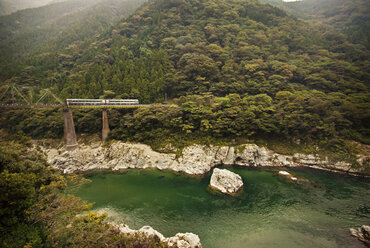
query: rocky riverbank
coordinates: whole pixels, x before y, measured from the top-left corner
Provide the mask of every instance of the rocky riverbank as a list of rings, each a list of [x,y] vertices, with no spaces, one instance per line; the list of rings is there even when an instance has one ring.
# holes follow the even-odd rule
[[[363,167],[357,168],[353,168],[351,164],[343,161],[339,162],[332,162],[327,159],[321,159],[318,155],[310,154],[309,155],[297,153],[292,156],[279,154],[264,147],[260,147],[254,144],[246,144],[238,147],[228,146],[216,146],[194,145],[184,148],[180,157],[176,157],[175,153],[162,153],[153,151],[149,145],[128,143],[117,141],[107,146],[102,146],[101,143],[94,143],[90,145],[81,145],[74,150],[68,151],[63,148],[58,149],[41,147],[49,163],[56,168],[60,169],[65,173],[71,173],[79,171],[100,170],[116,170],[131,169],[135,168],[139,169],[154,168],[161,170],[169,170],[177,172],[183,172],[192,175],[202,175],[210,171],[214,166],[221,165],[232,165],[262,167],[280,166],[293,167],[302,166],[339,172],[352,174],[363,175]],[[364,159],[357,161],[361,164]]]
[[[148,238],[153,238],[162,242],[166,244],[170,247],[185,248],[202,248],[202,246],[198,235],[191,233],[177,233],[175,236],[167,238],[153,228],[149,226],[145,226],[137,230],[130,229],[127,225],[122,224],[116,225],[118,224],[110,223],[114,226],[122,233],[127,234],[134,236],[144,236]]]

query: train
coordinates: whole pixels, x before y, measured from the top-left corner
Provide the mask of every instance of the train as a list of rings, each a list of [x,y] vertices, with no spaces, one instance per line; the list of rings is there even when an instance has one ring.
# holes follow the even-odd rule
[[[139,100],[137,99],[68,99],[66,100],[68,108],[70,106],[103,106],[122,105],[135,105],[139,104]]]

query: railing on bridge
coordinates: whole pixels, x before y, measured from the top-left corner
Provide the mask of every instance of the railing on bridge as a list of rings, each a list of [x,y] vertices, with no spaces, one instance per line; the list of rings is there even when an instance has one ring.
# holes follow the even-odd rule
[[[58,108],[66,106],[64,101],[57,96],[49,89],[42,89],[39,93],[41,95],[36,94],[32,88],[33,87],[25,86],[18,86],[14,83],[10,83],[7,85],[0,85],[0,92],[1,90],[0,99],[0,108]],[[49,100],[43,103],[42,104],[42,100],[46,101],[49,97]]]

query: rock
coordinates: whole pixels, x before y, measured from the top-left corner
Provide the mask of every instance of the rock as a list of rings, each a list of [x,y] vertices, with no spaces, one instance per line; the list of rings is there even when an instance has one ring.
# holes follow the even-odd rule
[[[349,230],[351,234],[351,236],[356,237],[358,236],[358,229],[352,228],[349,229]]]
[[[279,170],[278,175],[290,181],[301,184],[307,184],[311,185],[315,187],[321,187],[321,185],[315,182],[310,181],[307,179],[300,177],[294,176],[290,173],[286,171],[280,171]]]
[[[208,172],[215,164],[215,160],[216,154],[219,148],[211,146],[209,147],[201,145],[194,145],[184,148],[182,155],[183,156],[178,159],[178,163],[173,168],[175,171],[184,172],[188,174],[197,175],[202,175]]]
[[[168,238],[164,240],[170,247],[175,246],[179,248],[201,248],[202,246],[199,239],[198,235],[191,233],[179,233],[172,237]]]
[[[215,168],[213,171],[210,182],[210,187],[219,191],[225,194],[233,194],[240,190],[240,189],[243,185],[243,182],[241,176],[225,169],[221,169]]]
[[[164,240],[165,238],[162,234],[152,228],[153,227],[147,226],[145,226],[140,229],[137,231],[145,235],[151,237],[149,236],[157,237],[161,240]]]
[[[291,176],[291,174],[289,172],[285,171],[279,171],[278,174],[284,176]]]
[[[278,154],[274,154],[274,160],[273,158],[274,163],[279,164],[283,166],[290,166],[288,167],[292,166],[292,161],[291,163],[292,158],[291,157]]]
[[[123,233],[130,234],[135,234],[136,230],[131,229],[126,225],[122,224],[118,225],[116,225],[112,223],[109,224],[111,224],[118,227],[119,231]]]
[[[127,225],[121,224],[118,225],[113,223],[110,223],[111,225],[116,226],[121,233],[129,234],[134,236],[138,235],[147,237],[156,238],[165,243],[170,247],[187,248],[202,248],[202,245],[198,236],[198,235],[191,233],[178,233],[174,236],[172,237],[166,238],[160,233],[151,227],[149,226],[145,226],[138,230],[134,230],[129,228]]]
[[[228,165],[232,165],[234,164],[236,159],[235,155],[235,151],[234,147],[227,147],[227,152],[225,158],[223,160],[223,164]]]
[[[366,225],[364,225],[359,228],[350,228],[350,232],[352,236],[356,237],[361,241],[368,245],[370,245],[370,226]]]
[[[181,156],[177,158],[175,154],[169,153],[162,153],[153,151],[149,145],[126,143],[115,141],[110,146],[104,147],[99,143],[95,143],[89,146],[85,145],[81,145],[72,151],[66,151],[64,148],[60,149],[49,149],[41,147],[45,154],[49,163],[56,168],[60,169],[65,173],[71,173],[77,171],[86,171],[99,169],[114,170],[118,170],[138,168],[140,169],[155,168],[161,170],[171,170],[177,172],[183,172],[192,175],[203,175],[210,171],[214,166],[220,165],[259,166],[287,166],[291,167],[298,166],[303,166],[334,171],[342,171],[354,173],[361,173],[361,168],[351,168],[351,164],[343,162],[330,163],[327,158],[323,159],[316,155],[307,155],[298,153],[293,156],[281,155],[263,147],[260,147],[255,144],[247,144],[236,147],[230,146],[218,146],[192,145],[184,148]],[[367,161],[368,157],[361,157],[361,161]]]
[[[302,164],[313,165],[317,165],[322,164],[319,157],[311,154],[308,155],[304,154],[297,153],[293,156],[296,161]]]
[[[362,231],[362,232],[364,236],[367,240],[370,240],[370,226],[364,225],[361,227]]]
[[[296,182],[301,181],[305,181],[307,180],[303,179],[298,180],[298,178],[290,174],[289,172],[285,171],[280,171],[279,170],[278,175],[290,180]]]

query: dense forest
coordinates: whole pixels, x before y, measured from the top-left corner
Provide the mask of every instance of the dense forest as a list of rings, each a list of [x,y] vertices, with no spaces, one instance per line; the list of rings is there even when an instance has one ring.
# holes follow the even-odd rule
[[[314,24],[320,24],[318,25],[326,24],[326,28],[330,29],[334,29],[343,33],[350,42],[354,43],[358,43],[363,45],[370,49],[370,15],[369,17],[370,5],[368,0],[355,0],[351,1],[341,0],[308,0],[293,2],[283,2],[280,0],[262,0],[263,2],[270,3],[275,6],[279,7],[296,16],[309,21]]]
[[[6,80],[11,78],[10,82],[18,83],[18,85],[32,87],[36,90],[39,87],[43,87],[42,79],[57,80],[55,72],[60,70],[65,72],[71,69],[82,51],[85,51],[89,46],[93,46],[96,39],[121,18],[126,16],[134,11],[143,1],[99,0],[86,1],[82,0],[76,0],[52,4],[41,8],[30,9],[22,10],[8,16],[0,16],[0,80]]]
[[[179,106],[178,111],[164,113],[171,123],[158,122],[158,113],[139,110],[132,115],[148,115],[159,124],[146,125],[146,132],[153,132],[156,126],[178,133],[198,132],[201,136],[224,137],[244,137],[267,136],[283,137],[288,140],[297,138],[311,141],[337,138],[354,139],[368,144],[369,102],[369,52],[364,46],[352,44],[341,33],[331,30],[325,32],[291,16],[277,8],[254,1],[207,1],[203,0],[185,1],[178,0],[164,1],[159,0],[148,2],[133,14],[91,41],[81,43],[68,41],[60,46],[44,50],[56,50],[55,54],[31,52],[20,56],[24,62],[19,64],[19,71],[9,72],[6,82],[29,86],[36,92],[42,88],[49,88],[63,98],[137,98],[144,103],[164,102],[166,96]],[[134,134],[121,134],[113,137],[124,139]]]

